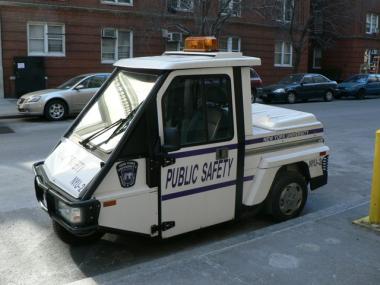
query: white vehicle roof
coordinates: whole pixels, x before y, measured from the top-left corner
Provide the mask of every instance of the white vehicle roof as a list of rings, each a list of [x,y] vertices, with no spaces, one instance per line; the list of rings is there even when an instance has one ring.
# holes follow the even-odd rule
[[[123,59],[116,62],[114,66],[127,68],[140,69],[174,70],[183,69],[205,68],[233,66],[256,66],[261,65],[261,58],[243,56],[241,52],[212,52],[208,53],[204,52],[166,52],[160,56],[142,57]]]

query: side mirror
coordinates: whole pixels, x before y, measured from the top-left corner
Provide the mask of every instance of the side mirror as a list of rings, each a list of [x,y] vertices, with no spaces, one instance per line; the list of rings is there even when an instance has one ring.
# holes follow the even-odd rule
[[[167,153],[179,150],[180,148],[180,138],[178,130],[176,127],[171,127],[173,128],[165,128],[164,133],[165,142],[163,146],[162,147],[162,151],[166,153]]]
[[[74,89],[77,90],[84,89],[85,86],[82,84],[77,85]]]

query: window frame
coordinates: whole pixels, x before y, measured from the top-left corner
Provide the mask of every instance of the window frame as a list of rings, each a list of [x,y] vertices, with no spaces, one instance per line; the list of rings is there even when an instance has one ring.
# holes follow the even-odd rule
[[[164,100],[167,91],[176,78],[194,79],[201,79],[206,80],[210,78],[216,79],[214,77],[227,78],[228,80],[228,84],[227,88],[229,93],[227,95],[230,100],[229,102],[231,111],[231,120],[232,130],[229,137],[217,140],[210,140],[207,126],[208,122],[206,98],[204,92],[203,85],[201,90],[202,94],[202,111],[205,118],[205,124],[206,140],[202,142],[198,142],[186,144],[182,144],[180,141],[180,149],[184,148],[188,148],[196,146],[201,146],[214,144],[231,141],[235,138],[235,134],[236,122],[234,109],[235,107],[233,87],[233,79],[229,74],[225,73],[217,73],[213,74],[206,74],[202,75],[194,74],[179,74],[172,77],[169,82],[161,96],[157,97],[160,99],[160,103],[161,112],[157,115],[159,115],[160,128],[162,128],[163,136],[163,142],[165,142],[164,132],[165,128],[164,117]]]
[[[238,36],[226,36],[228,37],[223,37],[220,39],[226,39],[226,45],[227,43],[226,49],[220,49],[221,51],[230,52],[241,52],[241,38]],[[238,40],[238,50],[233,50],[233,40],[236,39]]]
[[[187,8],[181,8],[181,7],[180,3],[185,0],[171,0],[170,4],[170,8],[176,11],[185,12],[192,12],[194,9],[194,0],[190,0],[191,2],[191,7]],[[175,3],[176,3],[176,5],[172,5]]]
[[[34,56],[55,57],[65,57],[66,55],[66,43],[65,24],[56,22],[41,22],[29,21],[31,22],[27,22],[27,50],[28,56]],[[60,26],[62,29],[62,52],[49,52],[48,43],[49,45],[48,28],[50,26]],[[44,51],[42,52],[31,52],[30,49],[30,26],[43,26],[43,33]]]
[[[129,34],[130,39],[130,44],[129,53],[131,59],[133,56],[133,30],[114,28],[108,27],[104,27],[102,28],[101,29],[101,63],[104,64],[112,64],[119,60],[119,32],[128,32]],[[103,60],[103,38],[104,40],[103,34],[103,30],[105,29],[114,29],[116,32],[115,44],[114,49],[114,55],[115,55],[113,60],[107,59]]]
[[[294,11],[295,10],[291,9],[291,11],[290,15],[291,15],[290,19],[287,19],[287,5],[288,1],[290,2],[291,6],[292,7],[294,7],[294,0],[280,0],[276,0],[279,2],[280,8],[280,12],[276,20],[279,22],[287,23],[291,22]]]
[[[313,52],[313,69],[322,69],[322,60],[323,56],[322,49],[319,47],[314,47]],[[317,53],[317,51],[320,52],[320,58],[319,56],[320,64],[318,65],[316,65]]]
[[[241,8],[242,0],[230,0],[229,4],[228,2],[228,7],[225,8],[231,12],[230,15],[232,17],[241,17],[241,13],[242,9]],[[220,10],[222,15],[227,15],[228,13],[223,11],[222,8],[223,1],[227,1],[225,0],[219,0],[219,4]],[[233,7],[234,9],[234,3],[237,2],[239,3],[239,7],[238,11],[234,12]]]
[[[285,41],[277,41],[275,42],[274,57],[274,66],[277,67],[293,67],[293,46],[291,42]],[[284,60],[285,54],[290,54],[290,63],[288,64],[284,63]],[[280,54],[281,56],[281,63],[276,63],[276,54]],[[288,44],[290,45],[290,53],[285,53],[285,45]],[[281,52],[277,52],[276,49],[276,47],[277,43],[281,43]]]
[[[131,2],[129,3],[120,3],[119,0],[113,0],[115,1],[109,0],[100,0],[101,4],[109,5],[124,6],[133,6],[133,0],[128,0]]]
[[[366,34],[370,35],[373,34],[378,34],[379,32],[379,15],[374,13],[367,13],[366,16],[366,25],[365,30],[366,28]],[[369,31],[368,28],[368,24],[369,26]],[[375,21],[373,21],[374,19],[375,17]]]

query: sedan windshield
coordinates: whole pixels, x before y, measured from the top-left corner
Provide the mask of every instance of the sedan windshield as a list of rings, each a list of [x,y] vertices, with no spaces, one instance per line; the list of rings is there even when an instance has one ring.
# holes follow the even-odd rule
[[[150,93],[158,79],[159,75],[120,70],[113,78],[107,87],[97,99],[97,100],[81,119],[76,127],[72,132],[68,138],[78,142],[89,149],[99,149],[105,153],[109,153],[115,148],[129,124],[133,119],[138,109]]]
[[[345,81],[343,82],[352,83],[366,83],[367,79],[368,76],[366,75],[356,75],[351,77]]]
[[[300,83],[302,79],[305,76],[302,74],[292,74],[294,75],[290,75],[282,79],[279,83],[282,84],[287,84]]]
[[[78,76],[73,78],[69,80],[57,87],[59,89],[69,89],[76,85],[77,84],[87,76],[80,75],[82,76]]]

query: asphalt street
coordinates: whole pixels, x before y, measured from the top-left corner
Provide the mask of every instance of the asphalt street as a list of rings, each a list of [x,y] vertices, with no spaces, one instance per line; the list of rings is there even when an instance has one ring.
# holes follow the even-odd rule
[[[71,247],[61,242],[53,233],[49,218],[38,207],[34,197],[32,163],[44,159],[54,146],[60,136],[72,121],[56,122],[49,122],[36,118],[24,118],[26,119],[0,120],[0,200],[2,204],[0,211],[0,284],[42,284],[51,283],[60,284],[77,281],[89,277],[101,276],[109,272],[137,267],[141,270],[152,262],[176,254],[185,255],[216,243],[223,248],[223,241],[245,237],[263,231],[270,233],[278,230],[279,225],[274,225],[266,216],[248,217],[236,223],[230,223],[191,233],[162,242],[131,235],[114,235],[108,234],[95,244],[77,247]],[[291,105],[276,105],[313,113],[325,124],[327,145],[331,148],[329,175],[329,185],[311,193],[302,217],[291,222],[294,226],[302,222],[304,218],[321,215],[329,209],[343,204],[362,205],[369,198],[372,170],[373,148],[376,129],[380,129],[380,98],[359,101],[355,100],[340,100],[329,103],[321,102],[314,102]],[[211,262],[215,268],[223,262],[214,256]],[[271,284],[281,284],[281,279],[273,279]],[[265,247],[270,247],[271,242],[269,238],[265,243]],[[306,250],[314,250],[305,244]],[[128,281],[135,283],[132,276]],[[224,265],[233,267],[239,264]],[[254,266],[261,266],[259,261]],[[100,283],[106,281],[99,278]],[[314,229],[313,234],[319,234]]]

